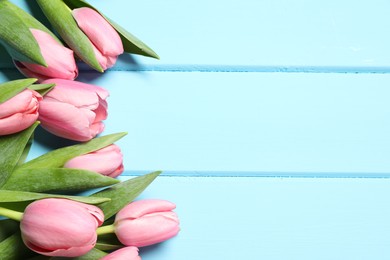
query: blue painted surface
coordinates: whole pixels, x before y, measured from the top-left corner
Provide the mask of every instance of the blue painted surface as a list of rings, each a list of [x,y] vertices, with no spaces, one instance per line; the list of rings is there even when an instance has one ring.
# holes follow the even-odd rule
[[[350,71],[375,67],[380,71],[390,68],[390,40],[385,29],[390,27],[387,11],[390,7],[390,2],[385,0],[358,1],[348,0],[341,1],[335,0],[321,1],[299,0],[294,1],[284,0],[265,1],[253,0],[234,1],[230,0],[212,0],[185,1],[173,0],[160,1],[146,0],[135,3],[123,0],[106,1],[90,0],[95,6],[152,47],[161,57],[160,61],[139,57],[122,57],[122,61],[115,68],[120,69],[144,67],[148,70],[196,70],[200,69],[219,70],[231,70],[241,66],[254,70],[275,69],[302,67],[312,69],[319,66],[324,66],[331,71],[340,69]],[[42,15],[40,10],[34,5],[34,1],[11,0],[38,15]],[[134,61],[139,65],[134,67]]]
[[[126,171],[122,179],[153,170],[164,170],[165,175],[160,177],[142,194],[140,198],[163,198],[175,202],[182,224],[182,232],[172,240],[140,250],[144,260],[253,259],[390,259],[389,223],[390,173],[389,101],[390,91],[390,39],[386,30],[390,25],[388,14],[390,2],[384,0],[362,1],[266,1],[246,0],[238,1],[143,1],[139,2],[90,0],[101,10],[147,43],[159,53],[161,61],[135,56],[123,55],[115,67],[103,75],[89,71],[82,64],[79,80],[103,86],[111,92],[105,134],[126,130],[129,134],[118,143],[124,152]],[[68,142],[52,136],[39,129],[29,159]],[[0,80],[20,78],[8,58],[1,54],[0,67]],[[38,16],[40,12],[30,1],[13,0]]]
[[[175,201],[177,205],[177,211],[181,218],[181,231],[180,235],[165,243],[141,252],[143,259],[171,260],[188,259],[270,259],[274,260],[289,259],[299,260],[304,259],[336,260],[353,259],[388,259],[390,255],[390,242],[389,238],[390,226],[389,192],[390,186],[389,179],[297,178],[234,178],[222,177],[216,178],[160,177],[142,194],[143,198],[162,197]]]
[[[121,142],[125,156],[126,168],[131,171],[136,170],[148,171],[159,169],[167,171],[194,172],[229,172],[288,173],[304,173],[355,174],[369,176],[376,176],[390,173],[390,122],[389,118],[390,110],[388,103],[390,76],[386,74],[361,74],[245,73],[205,73],[193,72],[189,73],[155,72],[151,73],[125,72],[110,72],[91,81],[96,84],[105,87],[111,91],[109,106],[110,113],[104,134],[122,131],[130,133]],[[85,80],[92,78],[92,74],[83,74],[80,79]],[[32,157],[41,150],[36,149],[29,153]]]

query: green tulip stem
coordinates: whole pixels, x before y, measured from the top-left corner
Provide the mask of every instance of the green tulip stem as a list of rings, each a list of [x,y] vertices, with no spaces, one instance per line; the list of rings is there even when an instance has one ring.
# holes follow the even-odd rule
[[[3,216],[13,220],[20,221],[21,221],[23,214],[24,213],[12,210],[6,208],[0,207],[0,216]]]
[[[115,228],[113,223],[112,225],[103,226],[98,228],[96,231],[97,235],[101,235],[113,233],[115,232]]]
[[[71,10],[69,6],[66,6],[66,10],[68,10],[70,14],[73,10],[72,9]]]

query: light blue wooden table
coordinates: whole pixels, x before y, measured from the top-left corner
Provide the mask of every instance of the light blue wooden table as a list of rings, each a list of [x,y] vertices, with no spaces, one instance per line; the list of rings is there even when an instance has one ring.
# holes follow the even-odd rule
[[[79,80],[103,86],[111,92],[105,134],[127,130],[128,135],[118,143],[123,149],[126,170],[123,179],[155,170],[164,170],[163,174],[142,194],[141,198],[162,198],[176,202],[182,230],[177,237],[161,244],[141,249],[143,260],[321,259],[390,259],[390,37],[388,31],[390,2],[384,0],[356,1],[344,0],[310,1],[264,0],[134,1],[115,0],[109,1],[90,0],[98,8],[151,46],[161,57],[161,61],[135,56],[123,55],[115,67],[101,76],[82,65]],[[65,143],[40,129],[30,155],[30,159]],[[1,50],[1,80],[21,78]],[[31,1],[13,0],[40,17],[40,12]]]

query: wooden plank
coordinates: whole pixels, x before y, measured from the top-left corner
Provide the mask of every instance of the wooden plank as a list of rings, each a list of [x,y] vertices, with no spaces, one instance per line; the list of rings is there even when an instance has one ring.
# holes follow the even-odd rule
[[[142,260],[221,259],[231,260],[236,259],[300,259],[317,259],[322,260],[335,259],[388,259],[390,255],[390,239],[388,235],[390,231],[390,210],[388,206],[390,202],[390,179],[369,179],[351,178],[347,179],[311,178],[215,178],[159,177],[141,196],[141,198],[158,198],[170,200],[177,204],[177,212],[181,220],[181,231],[178,236],[167,242],[141,250]]]
[[[181,1],[177,0],[157,1],[148,0],[135,2],[119,1],[105,1],[91,0],[90,2],[151,46],[161,57],[161,61],[146,58],[123,56],[115,69],[120,70],[130,69],[137,70],[200,70],[223,71],[316,71],[373,71],[388,72],[390,65],[390,39],[385,32],[390,26],[387,11],[390,7],[390,2],[385,0],[357,1],[348,0],[344,1],[333,0],[311,1],[305,0],[289,1],[285,0],[267,1],[249,0],[235,1],[217,0]],[[13,2],[30,9],[39,16],[40,12],[32,2],[26,7],[28,1],[14,0]],[[8,59],[0,62],[0,66],[11,66]]]
[[[164,170],[170,173],[187,171],[191,175],[219,172],[224,175],[234,172],[252,175],[367,176],[387,176],[390,172],[390,122],[389,118],[390,108],[388,101],[390,74],[314,74],[292,73],[192,73],[157,72],[149,73],[110,72],[99,78],[93,73],[83,73],[80,78],[107,88],[111,93],[109,100],[109,118],[106,122],[105,134],[126,131],[130,134],[119,142],[123,150],[127,170],[134,171]],[[37,138],[29,157],[34,157],[58,145],[64,145],[61,140],[49,136],[45,131],[38,131]]]

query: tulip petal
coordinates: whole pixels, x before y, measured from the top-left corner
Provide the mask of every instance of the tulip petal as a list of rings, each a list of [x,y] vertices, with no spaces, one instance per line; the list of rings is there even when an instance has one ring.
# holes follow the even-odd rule
[[[137,219],[120,221],[115,223],[115,232],[120,242],[126,245],[131,246],[135,246],[139,247],[146,246],[162,242],[176,235],[179,231],[178,218],[175,212],[159,212],[157,213],[149,214]]]
[[[38,118],[38,114],[39,100],[43,100],[40,94],[32,90],[26,89],[10,99],[0,105],[0,135],[6,135],[22,131],[32,125]]]
[[[128,246],[130,247],[125,247],[117,250],[100,259],[101,260],[141,260],[141,258],[139,255],[139,250],[138,248],[133,246]]]
[[[21,131],[27,128],[33,124],[38,118],[38,113],[32,114],[28,114],[18,113],[9,117],[0,119],[0,135],[6,135],[16,133]]]
[[[76,21],[79,27],[87,36],[91,41],[104,56],[118,56],[124,52],[122,42],[119,35],[116,31],[99,13],[92,9],[85,7],[75,9],[71,12]]]
[[[26,246],[37,253],[48,256],[69,257],[76,257],[81,256],[85,254],[91,250],[95,245],[95,243],[92,244],[87,246],[78,247],[74,247],[63,249],[58,249],[53,251],[49,251],[27,242]]]
[[[56,78],[60,78],[72,80],[76,78],[78,74],[77,68],[73,54],[73,51],[65,47],[60,44],[49,34],[43,31],[35,29],[30,29],[30,30],[37,41],[40,47],[43,56],[48,66],[46,67],[37,64],[25,62],[19,62],[25,67],[19,70],[23,73],[27,70],[34,74],[39,74],[45,77]]]
[[[123,157],[121,153],[119,148],[115,145],[109,145],[109,146],[94,152],[80,156],[74,158],[68,161],[63,167],[70,168],[74,168],[85,169],[97,172],[107,176],[113,177],[110,175],[118,175],[122,172],[118,172],[121,170],[123,171],[123,167],[122,163],[123,161]]]
[[[124,166],[122,163],[117,169],[108,175],[106,176],[113,178],[115,178],[122,174],[124,170]]]
[[[77,108],[69,104],[57,102],[49,100],[44,100],[40,103],[39,114],[39,119],[43,128],[52,133],[61,137],[66,138],[73,140],[80,141],[87,141],[93,138],[95,135],[91,134],[90,125],[91,119],[84,113],[80,113],[80,109]]]
[[[99,64],[102,68],[104,70],[105,70],[109,67],[107,66],[108,64],[107,57],[102,54],[96,47],[91,41],[91,43],[92,47],[97,60],[98,60]]]
[[[109,92],[103,88],[93,85],[80,82],[58,79],[50,79],[42,82],[44,84],[57,84],[54,88],[46,94],[42,102],[40,111],[40,119],[44,128],[56,135],[66,138],[78,141],[88,141],[104,130],[104,125],[101,121],[107,118],[107,102],[105,99],[109,96]]]
[[[50,77],[47,76],[42,74],[31,71],[23,64],[21,62],[14,60],[14,64],[19,71],[24,75],[29,78],[35,78],[39,81],[37,82],[42,82],[45,80],[49,79]]]
[[[0,104],[0,118],[8,117],[9,116],[16,113],[23,112],[28,109],[30,110],[32,108],[28,108],[32,106],[38,107],[38,100],[41,100],[42,98],[40,94],[34,91],[27,89],[26,89],[10,99]]]
[[[101,209],[93,205],[83,203],[74,201],[74,203],[78,204],[81,207],[85,209],[95,218],[96,222],[96,227],[100,226],[103,224],[104,220],[104,214]]]
[[[108,68],[111,68],[116,63],[118,56],[106,56],[107,62],[107,64],[106,62]]]
[[[51,98],[58,101],[71,104],[75,106],[80,108],[82,107],[92,109],[96,109],[99,104],[99,97],[104,100],[109,96],[109,92],[101,87],[94,85],[76,81],[65,80],[59,79],[49,79],[41,83],[46,84],[51,84],[53,83],[57,85],[48,93],[45,96],[46,99]]]
[[[107,103],[106,101],[99,98],[99,106],[94,110],[93,111],[95,114],[95,118],[94,122],[98,122],[107,119],[108,115],[107,108]]]
[[[65,199],[43,199],[31,203],[25,210],[20,226],[22,234],[22,239],[29,248],[41,254],[51,256],[68,256],[72,257],[79,256],[84,254],[94,247],[97,238],[96,231],[98,225],[95,214],[102,213],[100,209],[94,206],[81,203]],[[89,213],[94,210],[94,214]]]
[[[129,204],[120,211],[118,213],[116,216],[116,221],[119,221],[125,219],[133,219],[138,218],[144,215],[156,212],[159,212],[170,211],[176,208],[176,205],[173,203],[165,200],[149,199],[147,200],[143,200],[135,201]]]

